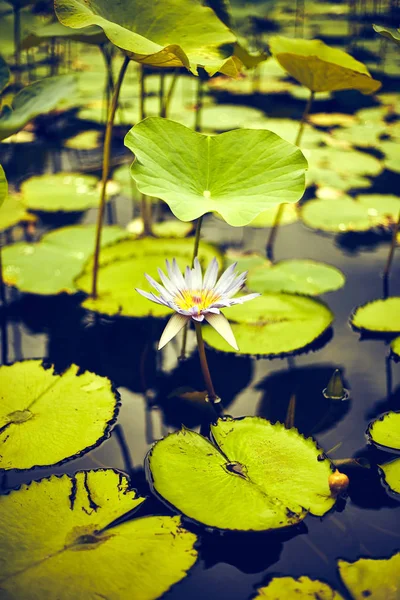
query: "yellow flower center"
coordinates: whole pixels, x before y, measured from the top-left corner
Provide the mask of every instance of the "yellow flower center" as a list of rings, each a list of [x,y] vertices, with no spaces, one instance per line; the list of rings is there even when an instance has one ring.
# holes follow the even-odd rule
[[[195,306],[197,307],[199,312],[200,312],[208,308],[219,299],[219,295],[215,294],[213,290],[182,290],[179,295],[174,298],[174,302],[180,309],[185,310],[189,310]]]

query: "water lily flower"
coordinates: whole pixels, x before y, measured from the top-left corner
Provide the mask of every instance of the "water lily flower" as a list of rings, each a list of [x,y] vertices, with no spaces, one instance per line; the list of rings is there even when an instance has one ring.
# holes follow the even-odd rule
[[[195,258],[193,270],[187,266],[183,276],[174,258],[171,263],[166,259],[167,277],[161,269],[157,269],[163,286],[158,283],[150,276],[146,274],[146,278],[159,295],[136,289],[141,295],[154,302],[168,307],[175,311],[166,326],[160,339],[158,349],[162,348],[191,320],[198,322],[207,321],[234,349],[239,350],[231,327],[225,316],[221,313],[220,309],[243,303],[260,295],[256,293],[248,294],[237,298],[233,298],[244,285],[248,271],[240,274],[235,273],[237,263],[230,265],[218,280],[218,263],[214,257],[203,276],[199,260]]]

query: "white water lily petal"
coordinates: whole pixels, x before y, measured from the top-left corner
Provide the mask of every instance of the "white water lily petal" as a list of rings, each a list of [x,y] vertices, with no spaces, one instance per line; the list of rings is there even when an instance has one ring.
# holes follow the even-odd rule
[[[194,261],[194,267],[192,271],[192,280],[193,288],[197,290],[201,290],[203,286],[202,273],[201,266],[199,261],[197,257],[196,257]]]
[[[166,306],[170,306],[169,303],[168,303],[151,292],[150,293],[139,289],[135,288],[137,292],[146,298],[158,304],[164,305]]]
[[[178,292],[178,291],[177,287],[172,284],[172,283],[160,268],[158,268],[158,273],[162,283],[169,293],[173,296],[175,296]]]
[[[217,280],[218,274],[218,263],[216,259],[214,257],[208,267],[204,276],[203,287],[205,289],[209,289],[213,288]]]
[[[228,321],[224,315],[221,313],[217,315],[215,314],[206,314],[205,318],[210,325],[224,338],[226,342],[232,346],[235,350],[239,350],[237,343],[230,325]]]
[[[222,275],[215,287],[215,293],[219,293],[232,283],[236,277],[236,275],[234,272],[236,268],[237,264],[238,263],[232,263],[234,264],[230,265]]]
[[[187,265],[185,272],[185,280],[187,289],[192,290],[194,287],[192,283],[192,270]]]
[[[243,304],[243,303],[253,299],[261,295],[260,293],[253,293],[234,299],[230,300],[232,305],[237,304]]]
[[[161,285],[153,279],[150,275],[146,274],[145,275],[145,276],[147,280],[156,290],[165,301],[169,301],[173,299],[173,296]]]
[[[167,324],[163,332],[159,342],[158,349],[162,349],[169,341],[174,338],[185,325],[188,321],[190,317],[185,316],[178,313],[175,313],[170,319]]]

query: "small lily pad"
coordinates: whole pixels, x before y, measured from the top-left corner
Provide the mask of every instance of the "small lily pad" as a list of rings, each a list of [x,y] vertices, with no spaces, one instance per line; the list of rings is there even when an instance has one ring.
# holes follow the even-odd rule
[[[246,417],[242,419],[225,418],[210,427],[215,446],[194,431],[183,429],[166,437],[153,446],[147,458],[151,481],[155,492],[189,518],[208,526],[224,530],[258,531],[285,527],[300,522],[308,512],[320,516],[326,513],[336,503],[330,492],[328,479],[333,470],[328,459],[318,460],[321,451],[311,438],[306,439],[294,429],[287,430],[280,422],[274,425],[260,417]]]
[[[28,469],[38,466],[51,465],[75,458],[97,445],[109,435],[110,429],[116,418],[118,410],[118,400],[108,379],[88,372],[78,375],[78,367],[74,365],[60,375],[56,375],[52,369],[44,369],[40,360],[30,360],[0,367],[0,388],[2,392],[2,401],[0,415],[0,441],[2,450],[0,457],[0,469]]]
[[[330,47],[318,40],[291,39],[280,36],[272,36],[269,41],[272,54],[286,71],[307,88],[314,92],[324,92],[349,89],[356,89],[365,94],[372,94],[381,87],[381,83],[373,79],[365,65],[341,50]]]
[[[9,195],[5,197],[4,201],[1,205],[0,218],[0,231],[4,231],[22,222],[36,221],[36,217],[33,215],[28,213],[20,195]]]
[[[200,134],[170,120],[157,117],[150,117],[139,123],[129,131],[124,142],[137,158],[130,169],[140,191],[147,195],[157,197],[167,202],[175,216],[184,221],[191,221],[209,212],[217,212],[229,224],[235,226],[247,225],[262,212],[283,202],[296,202],[302,196],[304,189],[304,172],[308,165],[300,150],[269,131],[259,130],[238,130],[211,136]]]
[[[65,147],[72,149],[79,150],[91,150],[99,147],[99,132],[95,130],[88,130],[80,133],[68,139],[65,143]]]
[[[384,141],[379,144],[379,150],[384,153],[385,157],[384,160],[384,164],[385,168],[396,173],[400,173],[400,144],[396,141]]]
[[[93,252],[95,237],[95,226],[90,225],[61,228],[44,235],[40,241],[35,243],[20,242],[3,248],[3,258],[4,280],[8,285],[14,286],[24,292],[35,294],[48,295],[63,293],[76,293],[74,280],[82,270],[83,266]],[[103,227],[102,234],[102,247],[129,236],[125,230],[116,226]],[[0,223],[2,218],[3,207],[0,213]]]
[[[293,119],[265,118],[262,119],[250,121],[244,124],[244,127],[259,129],[266,129],[275,133],[290,143],[295,143],[299,129],[299,122]],[[304,126],[300,146],[305,149],[319,147],[322,143],[325,135],[307,123]]]
[[[228,248],[225,253],[224,260],[225,268],[236,262],[238,272],[243,272],[259,266],[266,266],[270,264],[270,260],[266,259],[264,255],[254,252],[247,252],[239,251],[233,248]]]
[[[349,197],[340,197],[333,200],[312,200],[305,203],[301,209],[301,218],[304,224],[313,229],[335,233],[342,233],[350,231],[367,231],[379,224],[379,219],[369,213],[368,208],[361,203],[356,202]]]
[[[203,131],[219,131],[217,132],[227,131],[233,129],[238,129],[246,126],[246,122],[251,121],[256,121],[264,116],[263,112],[254,108],[243,106],[219,104],[221,105],[209,106],[205,106],[201,112],[201,127]]]
[[[156,237],[165,238],[185,238],[193,229],[192,223],[188,223],[176,220],[177,219],[170,219],[165,221],[153,223],[152,228],[152,232]],[[140,237],[143,234],[144,230],[143,220],[139,217],[129,222],[126,228],[129,233]]]
[[[98,285],[98,295],[97,299],[89,298],[82,304],[87,309],[109,315],[117,315],[137,317],[151,316],[160,317],[165,316],[172,311],[168,307],[150,302],[135,291],[135,288],[151,291],[151,287],[145,277],[145,272],[158,280],[157,268],[164,269],[166,258],[171,261],[175,257],[181,270],[191,263],[193,251],[193,239],[164,239],[146,239],[123,241],[106,248],[101,252]],[[91,290],[92,278],[92,265],[90,261],[75,282],[77,288],[89,294]],[[202,242],[200,245],[199,260],[204,265],[208,264],[214,256],[221,258],[215,247]]]
[[[400,459],[396,459],[380,466],[380,471],[384,482],[392,492],[400,495]]]
[[[367,432],[369,439],[373,442],[388,449],[400,450],[400,413],[391,411],[384,414],[377,419],[370,423]]]
[[[400,332],[400,297],[391,297],[386,299],[373,301],[361,306],[356,309],[351,318],[351,325],[358,329],[372,332],[393,333]]]
[[[0,595],[10,600],[20,600],[24,598],[55,598],[59,600],[112,598],[120,600],[154,600],[160,597],[173,585],[184,578],[197,559],[197,552],[194,548],[197,536],[183,528],[179,517],[149,516],[127,520],[117,525],[111,525],[118,519],[125,517],[145,502],[131,487],[126,476],[111,469],[80,471],[73,476],[63,475],[31,483],[0,497],[0,532],[2,543],[0,550],[2,569],[0,580]]]
[[[305,576],[302,576],[297,579],[290,577],[274,577],[267,586],[258,589],[254,600],[293,600],[294,597],[298,600],[309,600],[313,599],[320,600],[343,600],[343,597],[326,583],[316,580],[311,579]]]
[[[249,272],[247,280],[247,285],[250,290],[258,292],[286,292],[314,296],[339,289],[345,284],[345,278],[342,272],[338,269],[330,265],[312,260],[300,259],[281,261],[272,265],[252,268]]]
[[[327,305],[315,299],[289,294],[265,294],[244,305],[237,305],[226,310],[226,315],[232,323],[232,329],[239,347],[239,354],[267,356],[272,357],[290,354],[304,349],[321,336],[332,323],[334,317]],[[209,326],[205,326],[203,330],[206,343],[215,349],[226,352],[236,352]]]
[[[357,197],[357,202],[358,202],[367,209],[369,216],[375,220],[375,218],[380,220],[383,225],[393,222],[397,222],[400,212],[400,197],[386,194],[370,194],[366,195],[361,195]]]
[[[64,211],[66,212],[83,211],[99,205],[100,193],[98,186],[100,180],[94,176],[77,173],[73,173],[61,172],[63,173],[41,175],[32,177],[24,181],[21,186],[21,191],[24,203],[30,210],[50,212]],[[108,194],[108,200],[111,194]]]
[[[280,205],[279,206],[273,207],[263,212],[254,219],[249,225],[251,227],[262,228],[267,227],[271,227],[274,225],[278,210]],[[283,208],[279,222],[279,226],[291,224],[298,220],[298,204],[284,204]]]
[[[387,133],[387,126],[382,122],[376,122],[370,121],[368,122],[360,123],[347,127],[335,129],[332,134],[335,139],[347,142],[352,146],[367,147],[379,147],[380,139],[381,136]]]
[[[396,357],[400,358],[400,336],[399,336],[392,341],[391,346],[391,350],[392,352]]]
[[[370,598],[374,600],[398,600],[398,591],[400,588],[400,552],[387,559],[368,559],[362,558],[352,563],[342,560],[338,560],[338,567],[340,576],[344,584],[348,590],[353,600],[365,600],[365,598]]]

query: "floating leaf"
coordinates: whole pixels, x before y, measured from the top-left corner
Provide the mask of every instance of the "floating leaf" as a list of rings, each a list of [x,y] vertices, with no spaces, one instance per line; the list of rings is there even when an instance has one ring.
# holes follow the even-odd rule
[[[341,50],[329,47],[320,40],[291,39],[280,36],[272,36],[269,41],[271,52],[285,70],[307,88],[314,92],[321,92],[350,89],[356,89],[365,94],[372,94],[381,87],[381,83],[373,79],[365,65]]]
[[[380,466],[380,470],[383,477],[384,482],[390,489],[390,490],[396,494],[400,494],[400,459],[396,459],[385,464]]]
[[[123,241],[103,250],[100,257],[100,265],[98,283],[98,295],[96,299],[89,298],[82,303],[85,308],[109,315],[118,315],[137,317],[151,316],[160,317],[168,314],[172,311],[168,307],[150,302],[135,291],[135,287],[151,292],[151,288],[145,277],[145,272],[158,280],[157,268],[165,268],[165,260],[176,258],[181,271],[191,263],[193,252],[193,239],[140,239],[142,240]],[[78,288],[87,293],[91,293],[92,275],[92,265],[90,261],[75,282]],[[207,265],[215,255],[219,259],[219,252],[212,246],[202,242],[200,246],[199,258],[203,265]]]
[[[302,576],[297,579],[290,577],[274,577],[267,586],[258,589],[254,600],[262,599],[271,600],[291,600],[295,598],[298,600],[309,600],[313,599],[320,600],[343,600],[342,596],[334,590],[327,584],[317,580],[313,580],[306,576]]]
[[[279,207],[279,206],[283,207],[279,221],[279,226],[291,224],[297,221],[298,217],[298,205],[294,204],[285,204],[276,206],[264,211],[255,218],[249,225],[251,227],[262,228],[267,227],[271,227],[274,225]]]
[[[244,124],[244,127],[259,129],[266,129],[278,135],[288,142],[294,144],[299,130],[299,122],[293,119],[267,118],[255,120],[250,120]],[[306,123],[304,126],[301,141],[301,147],[306,149],[320,146],[324,138],[324,134],[314,128],[310,125]]]
[[[391,344],[391,349],[393,354],[400,358],[400,337],[398,337],[394,339]]]
[[[78,173],[61,172],[56,174],[49,174],[34,176],[24,181],[21,186],[21,191],[24,204],[31,210],[50,212],[64,211],[66,212],[83,211],[93,207],[97,207],[99,203],[100,195],[98,187],[99,179],[95,176]],[[106,185],[110,191],[110,182]],[[106,195],[110,200],[110,192]],[[114,181],[114,186],[118,185]]]
[[[397,222],[400,212],[400,197],[386,194],[369,194],[367,195],[363,195],[357,196],[357,201],[366,208],[370,217],[379,219],[382,224],[393,221]]]
[[[30,214],[26,211],[26,207],[22,201],[20,195],[9,195],[5,197],[3,204],[0,202],[1,207],[0,216],[0,231],[4,231],[22,222],[36,221],[36,217]]]
[[[384,414],[377,419],[371,422],[366,433],[371,441],[384,447],[389,449],[400,450],[400,413],[391,411]]]
[[[41,80],[34,83],[21,90],[14,98],[10,107],[4,105],[0,117],[0,140],[7,138],[21,129],[31,120],[37,116],[53,110],[61,100],[68,98],[74,93],[75,87],[75,79],[73,75],[59,75]]]
[[[0,56],[0,93],[5,89],[9,82],[10,78],[10,72],[9,68],[7,64],[1,55]]]
[[[0,164],[0,206],[2,205],[8,193],[8,184],[4,170],[2,166]]]
[[[384,161],[384,165],[386,169],[393,171],[400,174],[400,144],[396,141],[384,141],[379,144],[379,150],[384,153],[385,157]]]
[[[381,136],[387,133],[387,126],[382,122],[378,122],[368,121],[370,122],[358,123],[349,127],[343,127],[335,129],[332,134],[335,139],[347,142],[352,146],[367,147],[379,147],[379,140]]]
[[[332,323],[334,317],[332,313],[324,303],[310,298],[288,294],[265,294],[244,305],[238,305],[230,308],[226,311],[226,315],[232,323],[232,328],[241,354],[267,356],[271,357],[285,355],[303,349],[319,338]],[[218,334],[214,334],[213,328],[207,326],[203,328],[205,342],[213,347],[224,352],[236,352]]]
[[[20,242],[3,248],[3,259],[4,279],[7,284],[14,286],[24,292],[43,295],[56,294],[63,292],[72,293],[76,292],[74,280],[82,270],[83,266],[93,252],[95,237],[95,226],[85,226],[67,227],[55,230],[43,236],[39,242],[33,243]],[[127,232],[123,229],[116,226],[102,228],[102,247],[127,237]],[[0,222],[2,217],[2,211],[0,211]]]
[[[400,311],[400,297],[391,297],[386,299],[373,301],[361,306],[356,309],[351,318],[351,323],[356,329],[371,331],[371,332],[394,333],[400,332],[400,321],[399,317]]]
[[[373,25],[374,30],[384,36],[393,41],[398,45],[400,45],[400,29],[391,28],[378,25]]]
[[[196,561],[197,553],[194,547],[197,537],[181,527],[180,517],[154,516],[133,519],[109,528],[110,524],[140,506],[144,500],[131,489],[127,477],[110,469],[94,471],[78,472],[72,477],[67,475],[55,476],[27,485],[0,497],[0,531],[2,542],[0,553],[2,568],[0,579],[0,595],[10,600],[19,600],[23,598],[55,598],[62,600],[81,597],[90,600],[113,598],[120,600],[154,600],[183,578]]]
[[[228,248],[225,253],[224,260],[225,268],[236,262],[238,272],[248,271],[252,268],[259,266],[266,266],[270,264],[270,260],[266,259],[264,255],[254,252],[247,252],[239,251],[233,248]]]
[[[258,292],[286,292],[313,296],[340,289],[345,284],[345,278],[342,272],[338,269],[330,265],[312,260],[300,259],[286,260],[267,266],[256,267],[250,270],[247,279],[247,286],[252,290]]]
[[[357,123],[357,119],[353,115],[349,115],[345,113],[316,113],[308,116],[308,120],[312,123],[318,126],[323,127],[328,127],[339,126],[344,127],[353,125]]]
[[[340,576],[348,590],[353,600],[364,600],[369,597],[374,600],[397,600],[400,587],[400,552],[387,559],[368,559],[362,558],[352,563],[342,560],[338,560],[338,567]]]
[[[65,147],[72,149],[81,150],[91,150],[99,147],[99,132],[95,130],[88,130],[80,133],[68,139],[65,143]]]
[[[225,104],[203,107],[201,113],[201,127],[203,131],[216,131],[221,132],[246,127],[246,123],[256,121],[264,117],[264,112],[251,107]]]
[[[306,202],[301,209],[301,218],[304,224],[313,229],[335,233],[341,233],[349,231],[367,231],[380,223],[379,219],[371,215],[366,207],[362,204],[355,201],[348,197],[344,197],[333,200],[314,200]]]
[[[2,450],[0,457],[0,469],[29,469],[33,467],[55,464],[74,458],[86,452],[108,437],[111,426],[115,421],[118,410],[118,402],[109,380],[89,372],[78,375],[78,367],[73,365],[61,375],[56,375],[52,369],[44,369],[40,360],[30,360],[0,367],[0,388],[2,392],[2,400],[0,416],[0,441]]]
[[[322,452],[311,438],[306,439],[294,429],[287,430],[280,422],[274,425],[260,417],[247,417],[237,420],[230,418],[222,419],[210,427],[216,446],[194,431],[183,429],[164,438],[153,446],[147,458],[154,489],[158,494],[186,516],[205,525],[225,530],[263,530],[281,528],[298,522],[306,516],[307,511],[319,516],[324,514],[335,504],[327,482],[332,472],[329,460],[317,460]]]
[[[161,13],[157,3],[142,0],[134,5],[127,0],[111,6],[107,0],[55,0],[55,11],[60,22],[72,28],[82,28],[91,25],[97,25],[102,28],[108,39],[115,45],[126,52],[131,59],[141,63],[164,67],[184,66],[197,75],[197,65],[203,66],[211,76],[219,71],[235,77],[241,64],[237,58],[228,55],[220,49],[221,45],[234,43],[237,37],[218,19],[213,11],[197,2],[188,3],[184,0],[164,0]]]
[[[167,238],[183,238],[190,234],[193,228],[192,223],[187,223],[173,219],[164,221],[153,223],[152,228],[152,232],[156,237]],[[143,219],[139,217],[131,221],[126,228],[129,233],[140,237],[144,231]]]
[[[180,220],[187,221],[195,219],[208,212],[218,212],[230,225],[237,226],[247,225],[260,213],[282,202],[296,202],[304,192],[304,171],[308,165],[300,150],[270,132],[261,130],[237,130],[214,136],[200,134],[170,120],[155,117],[146,119],[131,129],[125,139],[125,143],[137,157],[130,170],[140,190],[147,195],[161,198],[169,205],[172,211]]]

